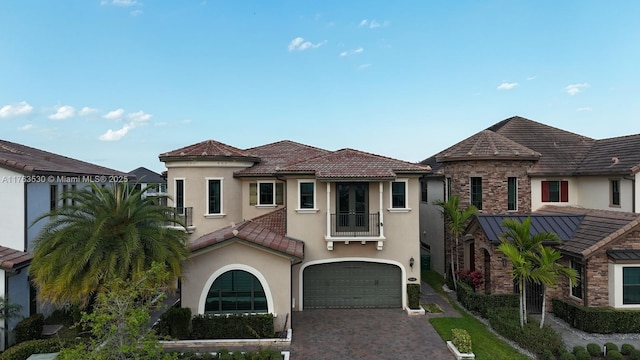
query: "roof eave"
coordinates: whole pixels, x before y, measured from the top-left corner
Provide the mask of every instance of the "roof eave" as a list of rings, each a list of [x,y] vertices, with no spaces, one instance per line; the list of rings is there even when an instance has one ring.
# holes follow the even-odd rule
[[[540,156],[531,155],[523,156],[512,155],[508,156],[500,155],[492,156],[494,155],[486,155],[478,156],[470,155],[468,156],[458,156],[446,157],[448,156],[440,157],[436,157],[436,162],[440,163],[456,161],[473,161],[482,160],[480,161],[491,160],[493,161],[498,160],[505,160],[528,161],[538,161],[540,158]]]
[[[181,161],[246,161],[258,163],[262,160],[257,157],[227,156],[220,156],[198,155],[160,155],[158,159],[162,162]]]

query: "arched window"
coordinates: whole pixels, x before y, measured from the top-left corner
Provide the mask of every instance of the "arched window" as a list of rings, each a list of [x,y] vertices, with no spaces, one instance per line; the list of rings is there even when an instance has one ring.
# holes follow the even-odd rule
[[[268,308],[265,292],[260,282],[255,276],[248,272],[241,270],[232,270],[224,273],[216,279],[209,290],[205,305],[205,313],[266,313]]]

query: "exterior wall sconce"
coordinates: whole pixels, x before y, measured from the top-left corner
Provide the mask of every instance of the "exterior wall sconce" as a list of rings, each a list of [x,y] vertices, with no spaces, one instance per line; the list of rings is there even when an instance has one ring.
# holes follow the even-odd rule
[[[409,260],[409,264],[412,271],[413,271],[413,268],[415,261],[413,257],[412,256]]]
[[[505,258],[502,259],[502,264],[503,268],[506,268],[507,264],[507,259]]]

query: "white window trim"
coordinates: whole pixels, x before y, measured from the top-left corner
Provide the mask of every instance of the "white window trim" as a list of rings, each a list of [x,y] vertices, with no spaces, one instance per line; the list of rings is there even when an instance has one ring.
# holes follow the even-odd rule
[[[173,181],[173,200],[173,207],[177,209],[178,208],[177,199],[177,180],[182,180],[183,185],[182,187],[183,197],[183,201],[182,208],[185,209],[186,207],[186,179],[184,178],[174,178]]]
[[[411,208],[407,207],[409,198],[409,179],[397,179],[396,180],[389,182],[389,207],[387,210],[390,212],[408,212],[412,210]],[[393,188],[392,184],[401,182],[405,183],[405,208],[393,208]]]
[[[573,295],[573,285],[571,279],[569,279],[569,297],[576,300],[583,301],[583,298],[580,298]],[[570,268],[573,269],[573,264],[576,263],[580,264],[582,268],[582,269],[584,273],[584,263],[577,262],[573,260],[570,260]],[[584,285],[582,277],[582,274],[578,274],[578,278],[581,280],[577,280],[583,285],[583,292],[582,297],[584,297]]]
[[[312,179],[298,179],[298,187],[297,206],[295,210],[298,213],[316,213],[320,210],[317,207],[317,196],[316,192],[317,186],[316,181]],[[300,208],[301,200],[301,183],[313,183],[313,208]]]
[[[276,185],[275,181],[258,181],[257,184],[257,202],[256,206],[259,207],[276,207]],[[261,184],[271,184],[273,188],[273,197],[272,201],[274,201],[270,204],[262,204],[261,201],[261,196],[260,192]]]
[[[205,218],[221,218],[225,216],[224,207],[224,178],[218,177],[205,177],[205,191],[206,195],[205,212]],[[213,213],[209,212],[209,181],[216,180],[220,181],[220,213]]]
[[[622,264],[618,264],[609,262],[609,302],[610,306],[616,309],[640,309],[640,304],[623,304],[623,267],[640,267],[640,263]]]

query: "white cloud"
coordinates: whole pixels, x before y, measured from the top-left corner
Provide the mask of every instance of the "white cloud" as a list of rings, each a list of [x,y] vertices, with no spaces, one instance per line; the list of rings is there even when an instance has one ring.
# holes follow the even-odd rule
[[[183,119],[185,120],[181,120],[180,123],[183,124],[188,124],[192,123],[192,120],[190,119]]]
[[[359,48],[341,52],[339,56],[344,57],[359,54],[363,52],[365,50],[361,47]]]
[[[86,107],[85,105],[78,113],[78,115],[83,116],[91,115],[97,113],[98,110],[94,108]]]
[[[48,118],[52,120],[62,120],[70,118],[74,116],[75,114],[75,110],[72,106],[64,105],[66,106],[62,106],[57,109],[56,113],[49,115]]]
[[[372,64],[366,63],[367,64],[362,64],[358,66],[358,70],[359,68],[360,70],[368,68],[372,66]]]
[[[138,9],[138,10],[131,11],[130,14],[131,16],[135,17],[139,15],[143,14],[143,11]]]
[[[565,87],[564,89],[568,94],[573,95],[577,94],[581,92],[590,86],[588,83],[583,83],[579,84],[571,84]]]
[[[518,86],[518,83],[512,83],[504,82],[498,86],[497,89],[498,90],[510,90]]]
[[[112,5],[122,7],[128,7],[136,5],[139,3],[135,0],[102,0],[100,5]]]
[[[25,125],[18,128],[19,131],[27,131],[35,127],[31,124],[25,124]]]
[[[122,128],[118,130],[113,131],[115,130],[110,129],[105,133],[99,136],[99,140],[104,141],[117,141],[124,137],[127,134],[131,127],[128,123],[122,127]]]
[[[103,116],[103,118],[111,120],[117,120],[121,119],[124,113],[124,109],[120,108],[109,112]]]
[[[128,118],[134,122],[138,123],[142,123],[147,121],[152,118],[152,115],[148,114],[143,111],[139,111],[137,112],[131,113],[127,115]]]
[[[380,25],[377,21],[373,20],[370,23],[369,27],[371,28],[375,28],[380,27]]]
[[[0,108],[0,118],[7,118],[17,116],[30,114],[33,109],[34,108],[25,101],[23,101],[18,103],[6,105]]]
[[[581,107],[577,108],[577,111],[581,112],[584,111],[590,111],[588,112],[592,111],[592,108],[590,107]]]
[[[368,20],[367,19],[363,19],[360,23],[359,26],[362,27],[367,26],[368,22]]]
[[[364,19],[359,23],[359,27],[367,27],[371,29],[377,28],[382,26],[386,27],[390,26],[390,21],[386,20],[382,22],[382,24],[375,20],[376,19],[372,20]]]
[[[312,48],[317,48],[321,46],[325,43],[326,43],[326,40],[319,43],[314,44],[308,41],[305,41],[304,38],[300,37],[296,37],[289,43],[288,47],[289,51],[303,51]]]
[[[535,76],[530,76],[525,79],[529,81],[536,79],[537,76],[533,75]]]

